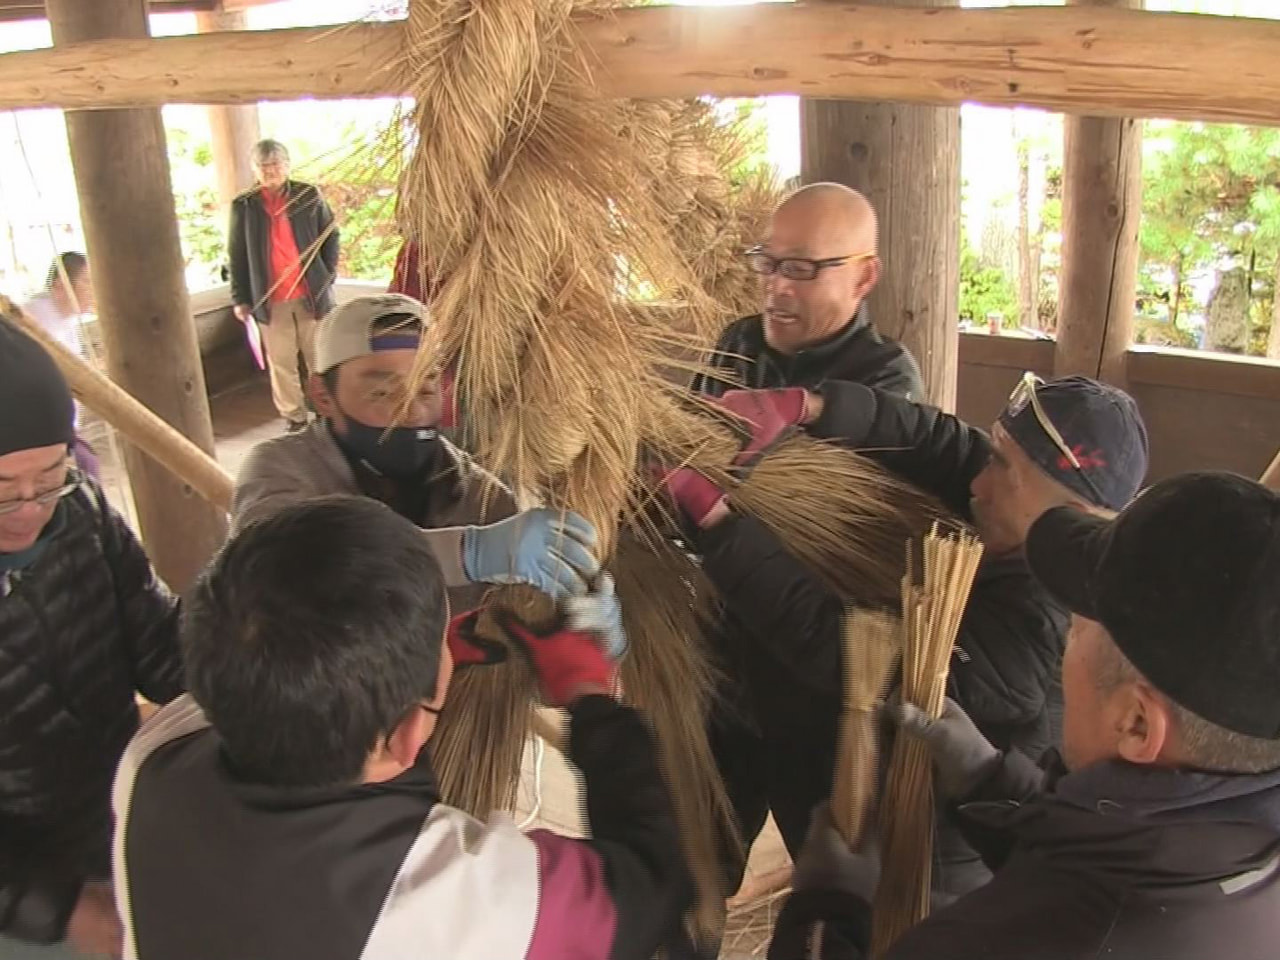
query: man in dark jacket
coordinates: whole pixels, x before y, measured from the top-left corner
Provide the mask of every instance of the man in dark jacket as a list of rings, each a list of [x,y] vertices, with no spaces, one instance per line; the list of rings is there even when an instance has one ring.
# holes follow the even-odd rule
[[[117,763],[139,722],[136,692],[165,703],[182,691],[182,669],[176,640],[177,602],[156,579],[141,546],[96,485],[71,467],[69,445],[74,441],[72,396],[51,358],[31,339],[0,319],[0,652],[4,662],[0,685],[0,956],[63,958],[119,954],[120,928],[110,884],[110,789]]]
[[[334,306],[333,286],[339,260],[339,236],[329,207],[315,186],[289,179],[290,163],[287,149],[278,141],[267,139],[256,144],[251,158],[259,184],[234,199],[231,209],[229,233],[230,277],[234,311],[240,322],[260,324],[268,355],[273,401],[291,431],[303,428],[307,419],[304,393],[305,373],[314,369],[314,338],[317,319]]]
[[[935,496],[958,515],[975,522],[987,549],[962,623],[952,667],[950,692],[1001,749],[1016,747],[1036,758],[1054,742],[1055,678],[1066,635],[1068,615],[1031,577],[1021,550],[1027,526],[1044,508],[1065,503],[1119,510],[1136,494],[1147,466],[1147,435],[1134,401],[1122,391],[1081,377],[1043,383],[1028,375],[1019,384],[989,437],[948,414],[857,384],[829,380],[814,391],[794,389],[726,393],[724,404],[753,426],[753,445],[766,447],[776,432],[800,424],[814,436],[866,449],[886,467]],[[830,790],[842,693],[842,624],[845,601],[783,548],[757,520],[732,514],[700,475],[687,476],[677,487],[699,531],[695,538],[706,571],[726,602],[753,630],[743,638],[755,655],[741,658],[756,667],[747,676],[753,702],[776,730],[772,751],[786,757],[794,754],[798,731],[804,735],[804,777],[793,774],[778,785],[788,799],[773,809],[793,853],[798,851],[812,809]],[[964,893],[986,880],[987,872],[953,835],[944,832],[936,878],[939,891]]]
[[[909,706],[887,711],[906,734],[922,738],[935,758],[937,792],[957,803],[961,820],[996,872],[992,881],[908,931],[887,954],[887,960],[982,957],[991,960],[1091,960],[1101,956],[1157,960],[1271,960],[1280,944],[1280,655],[1280,496],[1239,476],[1206,473],[1180,476],[1153,486],[1112,521],[1065,507],[1046,512],[1031,528],[1025,551],[1035,576],[1074,617],[1062,671],[1066,715],[1062,759],[1040,771],[1019,753],[996,750],[953,702],[936,722]],[[877,871],[867,854],[852,854],[821,828],[803,854],[808,878],[783,910],[769,955],[774,960],[853,960],[866,956],[870,895]]]
[[[918,399],[924,395],[918,364],[904,346],[876,332],[864,302],[880,277],[881,264],[877,255],[878,227],[875,211],[863,195],[837,183],[817,183],[802,188],[784,199],[772,216],[768,237],[747,254],[751,268],[762,277],[763,313],[736,320],[721,335],[710,362],[726,379],[701,373],[692,384],[696,392],[716,397],[735,385],[755,389],[794,386],[812,387],[827,378],[855,381]]]
[[[192,693],[159,712],[128,747],[116,788],[117,842],[116,878],[126,910],[126,954],[143,960],[239,960],[250,957],[320,960],[497,960],[647,960],[672,932],[693,897],[674,814],[644,719],[612,698],[613,666],[601,647],[601,635],[621,619],[615,598],[607,591],[564,601],[565,626],[543,636],[508,623],[513,644],[538,677],[543,703],[570,711],[569,757],[583,774],[591,840],[575,840],[543,830],[522,833],[504,813],[482,822],[440,801],[426,744],[447,701],[453,670],[489,659],[469,641],[471,614],[449,623],[445,578],[417,527],[369,498],[331,497],[289,506],[237,533],[188,598],[182,631]]]
[[[796,190],[781,203],[772,216],[767,238],[748,254],[750,265],[761,277],[763,313],[735,321],[723,333],[709,362],[716,372],[697,375],[692,390],[714,398],[736,385],[752,388],[812,387],[829,378],[859,382],[909,398],[924,395],[918,365],[905,348],[874,330],[864,301],[880,277],[876,212],[860,193],[837,183],[818,183]],[[776,743],[809,740],[808,718],[791,711],[784,717],[753,694],[754,678],[771,674],[776,666],[754,653],[752,614],[733,597],[725,596],[721,616],[707,640],[723,677],[708,722],[708,737],[746,845],[751,845],[771,809],[793,853],[802,841],[812,801],[807,785],[826,778],[826,760]],[[724,844],[725,887],[730,895],[739,884],[745,864],[734,841]],[[765,530],[753,530],[770,551],[783,552],[782,544]]]

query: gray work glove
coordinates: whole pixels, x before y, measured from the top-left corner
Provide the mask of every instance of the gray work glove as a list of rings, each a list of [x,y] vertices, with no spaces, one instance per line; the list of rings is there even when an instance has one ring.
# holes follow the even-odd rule
[[[904,733],[923,741],[932,755],[935,769],[935,788],[940,795],[949,800],[962,800],[974,791],[999,765],[1002,755],[983,735],[960,706],[948,697],[941,717],[935,721],[912,703],[887,703],[882,712]]]
[[[858,851],[851,851],[833,821],[828,804],[824,803],[814,809],[804,843],[795,865],[792,884],[794,890],[832,890],[853,894],[868,902],[872,901],[880,876],[880,859],[878,847],[873,835],[868,831]]]

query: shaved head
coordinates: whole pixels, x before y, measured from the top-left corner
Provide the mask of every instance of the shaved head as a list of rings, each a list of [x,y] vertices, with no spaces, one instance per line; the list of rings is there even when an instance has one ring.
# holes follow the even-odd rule
[[[877,255],[878,223],[874,209],[864,195],[842,184],[825,182],[805,186],[788,196],[774,212],[763,248],[770,257],[824,261],[841,259],[840,263],[825,266],[810,280],[792,280],[777,271],[764,278],[764,334],[771,348],[788,355],[831,339],[850,324],[880,275],[880,262]]]
[[[849,251],[877,253],[878,237],[878,219],[874,209],[863,194],[842,184],[830,182],[821,182],[802,187],[784,199],[775,212],[773,218],[775,225],[779,219],[798,221],[804,228],[802,232],[815,249],[808,255],[815,259],[843,255]],[[823,252],[828,248],[842,253]]]

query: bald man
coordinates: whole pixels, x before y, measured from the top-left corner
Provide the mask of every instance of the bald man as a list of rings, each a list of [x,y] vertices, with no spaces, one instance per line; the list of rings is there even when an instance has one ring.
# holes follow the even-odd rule
[[[874,209],[862,194],[838,183],[818,183],[801,188],[786,198],[773,214],[767,237],[747,254],[752,269],[761,276],[763,313],[739,319],[723,331],[711,364],[748,388],[814,387],[826,378],[853,381],[913,399],[923,398],[920,370],[912,355],[898,343],[879,334],[872,325],[864,302],[882,273],[877,251],[878,225]],[[691,385],[696,392],[716,397],[735,385],[701,373]]]

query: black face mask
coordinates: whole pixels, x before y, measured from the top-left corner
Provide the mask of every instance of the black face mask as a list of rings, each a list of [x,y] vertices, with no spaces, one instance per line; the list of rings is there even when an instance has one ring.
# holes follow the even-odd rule
[[[435,428],[415,427],[372,427],[347,415],[345,436],[334,429],[334,434],[349,453],[361,459],[380,474],[396,479],[415,477],[434,460],[441,442],[438,432]]]

